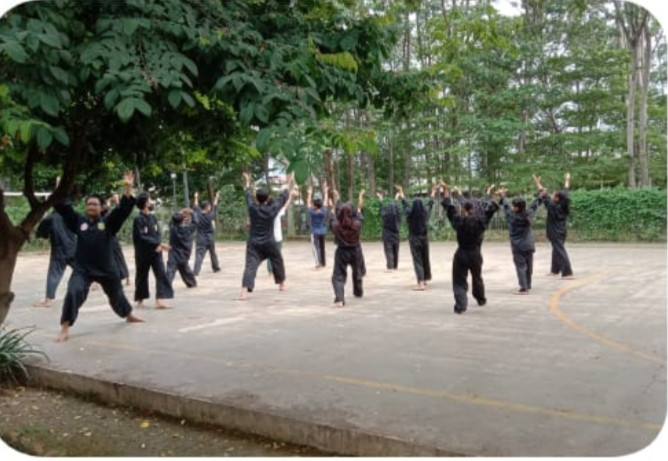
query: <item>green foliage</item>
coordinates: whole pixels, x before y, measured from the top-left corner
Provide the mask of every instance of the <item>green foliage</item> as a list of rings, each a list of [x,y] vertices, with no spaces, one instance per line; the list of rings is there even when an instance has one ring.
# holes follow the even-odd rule
[[[588,191],[575,191],[571,193],[572,200],[571,207],[572,211],[570,219],[572,230],[578,240],[641,241],[666,241],[666,191],[656,188],[646,188],[631,190],[619,188]]]
[[[48,359],[45,353],[29,343],[25,340],[26,336],[33,332],[35,328],[25,329],[8,329],[2,326],[0,329],[0,382],[11,381],[15,383],[22,382],[29,378],[28,373],[22,361],[28,356],[33,355],[38,355]]]

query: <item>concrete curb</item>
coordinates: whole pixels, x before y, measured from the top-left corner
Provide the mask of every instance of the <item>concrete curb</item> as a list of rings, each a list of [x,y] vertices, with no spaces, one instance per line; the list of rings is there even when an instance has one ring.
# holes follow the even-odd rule
[[[26,365],[30,378],[29,384],[94,398],[107,403],[133,407],[176,418],[183,418],[193,422],[214,425],[266,437],[274,440],[312,447],[338,455],[369,456],[466,456],[434,447],[419,445],[408,441],[362,431],[296,419],[269,412],[261,412],[225,403],[219,403],[116,382],[107,381],[42,366]]]

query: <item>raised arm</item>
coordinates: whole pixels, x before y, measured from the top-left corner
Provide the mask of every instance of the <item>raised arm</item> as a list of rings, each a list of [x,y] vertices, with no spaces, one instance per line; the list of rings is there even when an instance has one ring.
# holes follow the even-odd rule
[[[565,189],[569,189],[570,187],[570,181],[571,177],[570,172],[567,172],[565,175],[565,183],[564,187]]]
[[[306,204],[309,209],[311,206],[311,201],[313,193],[313,189],[311,185],[310,184],[307,188],[307,197]]]
[[[250,186],[251,182],[250,178],[250,174],[246,172],[243,172],[242,177],[243,175],[244,183],[245,196],[246,198],[247,206],[250,207],[254,204],[253,199],[251,193]]]
[[[357,208],[357,210],[360,214],[363,208],[364,200],[364,195],[365,191],[364,189],[360,190],[358,197]]]
[[[133,170],[125,172],[123,180],[124,184],[124,194],[120,201],[119,206],[114,208],[109,214],[106,220],[107,227],[112,235],[117,234],[125,221],[131,213],[136,202],[133,192],[135,177]]]
[[[456,226],[456,222],[455,220],[458,215],[457,210],[452,201],[451,196],[450,189],[445,184],[443,191],[444,197],[441,203],[442,206],[446,211],[447,216],[454,229]]]

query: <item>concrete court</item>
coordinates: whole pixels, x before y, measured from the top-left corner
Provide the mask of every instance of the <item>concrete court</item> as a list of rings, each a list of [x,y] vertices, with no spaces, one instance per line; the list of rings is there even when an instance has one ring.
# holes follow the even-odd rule
[[[470,296],[468,313],[454,315],[450,272],[454,242],[433,243],[430,250],[434,277],[426,292],[412,292],[415,281],[407,242],[402,242],[398,272],[385,274],[382,247],[378,242],[363,244],[368,269],[364,299],[353,298],[350,280],[346,287],[347,307],[332,309],[331,267],[335,246],[327,241],[327,270],[315,272],[308,242],[288,242],[283,245],[290,290],[280,293],[262,265],[254,291],[246,302],[235,301],[244,267],[244,242],[217,243],[223,271],[214,275],[206,258],[197,289],[187,290],[177,275],[172,311],[136,310],[148,323],[127,324],[114,315],[100,291],[91,292],[67,343],[54,343],[66,281],[59,286],[57,306],[48,310],[29,307],[43,295],[48,254],[24,254],[19,258],[13,288],[17,295],[7,322],[12,327],[34,325],[38,330],[29,337],[46,351],[51,361],[33,360],[37,381],[198,420],[222,424],[337,452],[362,455],[611,456],[633,453],[651,444],[662,428],[666,412],[666,245],[572,244],[567,245],[577,279],[569,282],[548,276],[550,244],[537,244],[533,288],[529,297],[511,294],[517,285],[509,244],[486,242],[483,249],[488,306],[478,307]],[[128,263],[134,273],[131,248],[125,248]],[[132,300],[132,286],[125,291]]]

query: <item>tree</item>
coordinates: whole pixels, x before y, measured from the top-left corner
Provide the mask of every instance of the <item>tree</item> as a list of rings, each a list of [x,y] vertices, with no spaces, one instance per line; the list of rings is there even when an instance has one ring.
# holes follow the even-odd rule
[[[0,86],[3,156],[11,157],[11,170],[23,169],[24,192],[31,209],[19,224],[10,222],[5,209],[4,194],[0,189],[0,323],[5,319],[13,297],[10,288],[17,253],[45,211],[57,200],[70,193],[85,172],[106,173],[100,165],[110,161],[120,167],[138,167],[149,171],[149,176],[184,163],[212,167],[241,164],[253,155],[288,156],[291,169],[301,174],[305,146],[314,145],[305,135],[307,127],[318,127],[318,118],[325,116],[327,100],[382,106],[387,100],[386,88],[393,80],[381,67],[382,60],[393,45],[396,35],[391,23],[376,14],[353,15],[349,12],[355,1],[333,2],[314,0],[295,2],[223,0],[194,1],[126,0],[114,2],[83,2],[69,1],[24,3],[6,14],[0,22]],[[45,165],[63,165],[60,185],[46,201],[35,198],[35,171]]]

